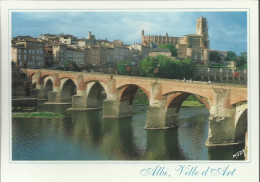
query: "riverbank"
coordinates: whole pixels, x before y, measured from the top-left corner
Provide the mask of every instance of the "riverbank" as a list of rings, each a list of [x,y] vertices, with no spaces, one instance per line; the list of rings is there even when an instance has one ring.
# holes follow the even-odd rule
[[[184,107],[200,107],[204,105],[198,101],[184,101],[181,106]]]
[[[47,112],[22,112],[20,113],[12,113],[12,117],[15,118],[63,118],[64,116],[65,115],[55,113]]]

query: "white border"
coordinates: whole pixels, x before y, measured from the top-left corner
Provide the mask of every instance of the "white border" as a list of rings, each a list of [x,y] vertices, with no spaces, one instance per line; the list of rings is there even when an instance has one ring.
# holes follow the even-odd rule
[[[117,1],[103,2],[54,2],[20,2],[1,2],[1,95],[1,174],[2,181],[54,181],[99,181],[103,180],[114,181],[131,181],[135,180],[140,181],[155,181],[159,180],[168,181],[219,181],[245,181],[250,179],[250,181],[258,181],[258,162],[259,158],[258,147],[259,130],[258,87],[259,79],[258,75],[259,71],[258,60],[258,13],[256,1],[244,2],[232,2],[200,1],[171,2],[167,1],[161,2],[121,2]],[[151,11],[151,8],[157,9],[160,8],[182,8],[182,10],[192,8],[211,8],[211,10],[222,8],[236,8],[239,10],[249,8],[248,21],[250,15],[250,30],[248,38],[249,62],[249,97],[250,113],[251,133],[249,136],[258,140],[252,140],[249,147],[251,148],[251,163],[245,162],[227,163],[233,168],[237,168],[237,172],[235,176],[229,177],[214,177],[210,176],[204,177],[180,177],[175,175],[169,178],[163,177],[144,177],[140,175],[140,169],[152,167],[158,164],[162,165],[173,171],[178,164],[189,164],[200,168],[204,168],[210,165],[214,167],[222,167],[227,165],[225,161],[214,162],[208,161],[201,163],[197,163],[200,161],[177,161],[169,162],[165,161],[137,162],[116,162],[110,161],[106,163],[89,163],[81,162],[66,164],[69,162],[60,162],[60,164],[50,164],[46,163],[38,165],[39,161],[23,164],[15,164],[9,163],[9,135],[8,130],[10,122],[10,97],[11,77],[9,61],[10,54],[9,50],[11,37],[8,33],[8,27],[10,20],[8,20],[8,9],[30,9],[34,10],[38,9],[77,9],[82,10],[87,8],[95,10],[100,8],[110,10],[108,9],[121,10],[124,8],[136,10],[137,7],[143,9],[140,11]]]

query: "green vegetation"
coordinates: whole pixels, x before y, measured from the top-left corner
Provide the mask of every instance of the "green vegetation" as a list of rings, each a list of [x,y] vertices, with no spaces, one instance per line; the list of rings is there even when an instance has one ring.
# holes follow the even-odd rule
[[[64,117],[64,115],[55,113],[47,112],[23,112],[19,113],[12,113],[12,117],[17,117],[22,118],[26,117],[27,118],[60,118]]]
[[[194,62],[190,61],[189,59],[179,60],[167,57],[162,55],[158,55],[157,57],[147,57],[142,60],[139,64],[138,67],[140,74],[140,76],[152,77],[169,78],[182,79],[184,78],[189,79],[193,77],[196,71],[196,67]]]
[[[182,106],[187,107],[194,107],[203,106],[203,104],[197,101],[184,101],[182,104]]]
[[[196,96],[192,95],[188,96],[182,104],[182,106],[187,107],[194,107],[203,106],[204,105]]]
[[[227,55],[224,59],[226,61],[236,61],[236,57],[237,57],[235,52],[229,51],[228,50]]]
[[[240,56],[238,56],[236,61],[236,65],[238,69],[246,69],[247,67],[247,52],[242,52]]]
[[[173,44],[165,44],[167,45],[162,45],[157,48],[166,48],[170,50],[172,54],[172,56],[177,57],[178,56],[177,49]]]
[[[121,60],[121,62],[120,60],[117,66],[119,74],[124,75],[130,75],[131,71],[130,66],[130,61],[125,61]]]
[[[213,52],[210,52],[209,56],[209,60],[212,61],[217,62],[215,63],[220,63],[221,61],[221,54],[220,53],[216,51],[211,51]]]
[[[81,71],[77,64],[73,61],[69,60],[66,60],[64,64],[64,70],[67,71]]]
[[[234,61],[236,63],[236,67],[239,69],[246,69],[247,67],[247,52],[243,52],[239,55],[241,56],[237,56],[235,52],[229,51],[228,50],[227,55],[224,60],[227,61]]]
[[[135,96],[133,103],[135,105],[149,105],[149,101],[145,93],[139,88],[136,93]]]

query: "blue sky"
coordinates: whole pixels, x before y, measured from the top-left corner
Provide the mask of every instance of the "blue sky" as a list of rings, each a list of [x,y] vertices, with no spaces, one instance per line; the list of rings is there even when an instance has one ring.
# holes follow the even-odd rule
[[[144,29],[146,35],[164,35],[167,31],[169,36],[173,36],[180,37],[187,34],[194,34],[196,31],[196,18],[202,16],[207,18],[210,44],[210,49],[213,49],[223,51],[233,51],[238,53],[247,51],[247,12],[12,12],[12,36],[14,37],[20,35],[29,35],[35,37],[45,33],[59,34],[60,33],[71,34],[78,37],[78,38],[87,37],[88,31],[91,31],[97,38],[104,39],[111,41],[118,39],[122,40],[126,44],[137,43],[141,43],[141,30]]]

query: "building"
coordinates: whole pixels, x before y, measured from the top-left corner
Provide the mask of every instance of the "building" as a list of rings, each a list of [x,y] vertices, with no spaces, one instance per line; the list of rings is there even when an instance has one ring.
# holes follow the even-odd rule
[[[73,41],[72,37],[74,36],[68,34],[66,35],[60,34],[62,35],[57,36],[59,37],[59,43],[63,44],[67,44],[68,45],[72,44],[72,39]]]
[[[124,60],[129,60],[129,48],[128,48],[124,46],[115,46],[114,49],[114,62],[116,65],[119,61]]]
[[[139,44],[133,44],[128,46],[129,52],[129,60],[130,60],[132,65],[136,65],[137,64],[143,59],[144,59],[144,58],[149,56],[149,51],[151,50],[150,47]]]
[[[84,50],[82,49],[69,46],[68,48],[67,46],[66,53],[66,60],[69,60],[74,62],[79,66],[85,65],[84,64]]]
[[[152,49],[149,53],[149,57],[157,57],[158,55],[162,55],[170,58],[171,56],[172,58],[172,53],[169,49],[165,48],[154,48],[156,49]]]
[[[44,55],[45,53],[45,43],[31,38],[32,37],[26,38],[25,39],[22,35],[21,37],[17,37],[13,40],[12,49],[12,61],[15,62],[15,63],[17,67],[30,68],[37,68],[44,67],[45,65]]]
[[[54,44],[52,45],[53,49],[53,63],[55,66],[64,67],[64,64],[67,58],[67,46],[64,44]]]
[[[199,64],[208,64],[209,58],[209,44],[208,27],[206,18],[203,17],[197,18],[196,29],[196,34],[192,34],[186,35],[182,37],[174,37],[168,36],[167,32],[165,36],[157,36],[149,35],[145,36],[144,34],[144,30],[142,30],[142,45],[151,47],[152,48],[159,47],[157,46],[168,44],[173,44],[178,50],[178,57],[181,58],[187,58]]]

